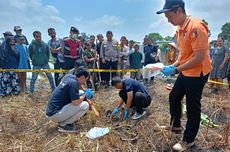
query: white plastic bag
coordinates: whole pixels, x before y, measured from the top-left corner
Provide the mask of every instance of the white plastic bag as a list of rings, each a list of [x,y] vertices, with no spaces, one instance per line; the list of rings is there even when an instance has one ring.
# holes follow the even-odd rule
[[[144,79],[148,79],[152,77],[154,77],[160,74],[161,74],[161,70],[163,69],[164,65],[163,63],[157,63],[155,64],[149,64],[145,66],[142,70],[142,74]]]

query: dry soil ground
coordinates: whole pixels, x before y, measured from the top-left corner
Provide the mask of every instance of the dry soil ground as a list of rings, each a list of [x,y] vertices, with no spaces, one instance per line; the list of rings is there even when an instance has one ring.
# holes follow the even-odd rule
[[[89,112],[88,115],[81,119],[78,123],[81,127],[79,133],[75,134],[69,134],[59,133],[57,130],[57,124],[47,119],[44,112],[50,92],[46,81],[39,80],[38,84],[37,91],[33,99],[26,94],[23,94],[19,96],[0,98],[0,151],[9,152],[13,151],[28,152],[38,151],[39,152],[57,152],[61,151],[68,152],[74,151],[78,152],[118,152],[122,151],[149,152],[155,151],[159,152],[163,151],[168,152],[172,151],[172,145],[179,141],[182,135],[175,135],[170,132],[162,130],[158,127],[161,125],[167,125],[169,121],[169,113],[168,96],[169,92],[165,88],[165,82],[158,80],[153,84],[149,85],[149,90],[154,98],[151,105],[148,109],[148,115],[143,119],[139,121],[120,122],[119,118],[112,120],[109,116],[109,111],[113,109],[117,99],[117,92],[111,89],[98,91],[93,99],[102,116],[99,120],[94,116],[93,112]],[[230,152],[230,145],[229,140],[230,130],[229,126],[230,114],[230,95],[229,93],[222,97],[218,95],[211,94],[209,89],[205,88],[202,101],[202,112],[208,115],[219,127],[217,128],[210,128],[206,126],[201,126],[196,142],[196,146],[188,151],[199,152]],[[85,135],[88,130],[94,126],[99,127],[111,127],[113,128],[112,132],[105,136],[95,140],[88,139]],[[186,117],[183,117],[183,125],[185,125]]]

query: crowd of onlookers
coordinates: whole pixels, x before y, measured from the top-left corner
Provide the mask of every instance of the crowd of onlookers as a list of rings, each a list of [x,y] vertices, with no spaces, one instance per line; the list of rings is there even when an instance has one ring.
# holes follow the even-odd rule
[[[26,36],[22,34],[22,28],[19,26],[14,27],[15,36],[9,31],[3,33],[4,39],[0,46],[0,69],[31,69],[35,70],[46,69],[50,69],[49,62],[51,58],[55,69],[71,70],[79,66],[84,66],[90,69],[110,69],[114,70],[121,69],[140,69],[149,64],[160,62],[161,56],[159,47],[153,43],[150,37],[145,37],[142,45],[133,40],[129,40],[124,36],[121,37],[119,41],[114,40],[112,31],[107,31],[104,39],[103,33],[96,36],[84,37],[76,27],[71,27],[69,36],[64,38],[57,37],[55,29],[50,27],[48,30],[48,34],[51,38],[47,43],[42,40],[42,33],[34,30],[33,35],[34,38],[29,45]],[[226,77],[230,82],[230,75],[229,48],[223,45],[223,39],[219,38],[215,46],[211,49],[210,54],[213,64],[213,69],[210,75],[210,79],[215,81],[222,82]],[[0,72],[0,96],[13,95],[18,94],[21,92],[27,92],[26,82],[27,78],[26,72]],[[87,82],[87,86],[96,90],[98,90],[100,85],[104,85],[106,88],[110,87],[110,79],[116,76],[123,78],[125,73],[109,72],[103,72],[99,73],[95,72],[91,72],[91,78]],[[176,61],[177,55],[177,48],[175,43],[171,42],[168,45],[168,50],[163,61],[166,64],[170,65]],[[54,79],[51,73],[46,73],[52,90],[59,84],[64,74],[54,73]],[[35,84],[39,74],[38,72],[33,72],[29,87],[29,91],[32,95],[35,90]],[[131,72],[130,77],[139,80],[143,78],[140,72]],[[210,84],[214,91],[218,91],[222,85],[215,85],[218,87],[214,87],[214,84]]]

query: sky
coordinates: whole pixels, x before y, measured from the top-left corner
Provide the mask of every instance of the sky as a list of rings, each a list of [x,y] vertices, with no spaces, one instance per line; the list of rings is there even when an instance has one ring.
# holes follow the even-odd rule
[[[75,26],[82,32],[95,35],[99,33],[105,34],[107,30],[112,30],[114,34],[114,38],[118,40],[124,35],[130,40],[142,41],[144,36],[153,32],[157,32],[164,36],[173,36],[176,28],[167,22],[167,19],[162,15],[157,15],[156,12],[162,8],[164,4],[164,0],[0,0],[0,32],[11,31],[13,32],[13,28],[15,25],[19,25],[23,28],[23,32],[31,42],[33,38],[32,33],[34,30],[38,30],[42,32],[43,41],[47,41],[50,39],[47,33],[47,29],[50,27],[55,27],[58,37],[64,37],[69,35],[70,26]],[[216,39],[221,30],[222,25],[230,21],[230,0],[185,0],[187,14],[203,19],[207,21],[212,34],[210,40]]]

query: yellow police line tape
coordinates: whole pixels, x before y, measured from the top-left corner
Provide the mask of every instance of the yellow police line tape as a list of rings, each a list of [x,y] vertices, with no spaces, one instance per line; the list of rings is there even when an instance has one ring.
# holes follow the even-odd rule
[[[230,84],[221,82],[214,81],[212,80],[208,80],[209,83],[212,83],[222,85],[230,86]]]
[[[37,70],[27,69],[0,69],[0,72],[19,72],[17,73],[26,72],[34,72],[41,73],[39,72],[52,73],[63,73],[68,72],[68,70],[64,70],[50,69]],[[88,69],[89,72],[98,72],[102,73],[109,72],[124,72],[122,73],[131,72],[139,72],[143,70],[137,69],[127,69],[117,70],[101,69]],[[208,80],[208,82],[216,84],[229,86],[230,84],[225,83],[221,82],[214,81],[212,80]]]
[[[0,69],[0,72],[19,72],[17,73],[24,72],[34,72],[41,73],[39,72],[52,73],[64,73],[70,71],[68,70],[64,70],[50,69],[34,70],[28,69],[24,70],[26,69]],[[88,69],[89,72],[103,72],[101,73],[108,72],[124,72],[122,73],[131,72],[139,72],[142,70],[136,69],[127,69],[117,70],[101,69]]]

